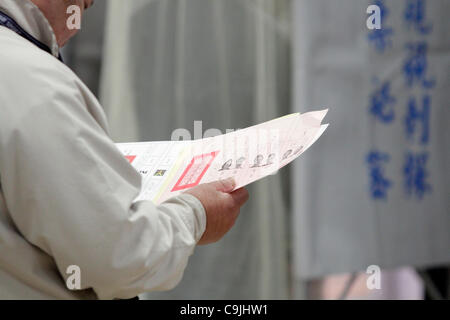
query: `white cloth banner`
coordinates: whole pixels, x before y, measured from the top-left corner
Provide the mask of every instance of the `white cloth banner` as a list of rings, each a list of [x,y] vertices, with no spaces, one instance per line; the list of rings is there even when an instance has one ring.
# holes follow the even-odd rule
[[[294,220],[293,227],[295,272],[298,278],[313,277],[331,273],[365,270],[372,263],[384,268],[404,265],[423,266],[450,263],[450,76],[450,18],[450,2],[445,0],[428,1],[418,0],[391,1],[327,0],[296,0],[294,4],[294,60],[295,66],[294,111],[303,111],[306,106],[327,105],[331,108],[327,120],[333,123],[327,133],[295,167],[294,192]],[[378,5],[381,10],[381,29],[370,30],[366,25],[367,9],[370,4]]]

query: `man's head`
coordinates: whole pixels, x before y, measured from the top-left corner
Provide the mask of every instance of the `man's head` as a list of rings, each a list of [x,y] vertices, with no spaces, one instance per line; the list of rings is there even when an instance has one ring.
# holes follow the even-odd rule
[[[47,19],[51,25],[54,31],[59,46],[61,47],[65,45],[68,40],[78,32],[78,29],[72,29],[68,28],[67,24],[68,16],[67,10],[70,6],[77,5],[80,9],[80,13],[83,14],[84,10],[88,8],[93,4],[94,0],[31,0],[42,12]]]

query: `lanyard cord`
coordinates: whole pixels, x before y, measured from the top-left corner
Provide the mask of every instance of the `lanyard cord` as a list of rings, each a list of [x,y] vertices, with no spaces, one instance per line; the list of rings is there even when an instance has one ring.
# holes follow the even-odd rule
[[[40,41],[35,38],[26,31],[13,19],[6,14],[0,11],[0,26],[3,26],[13,31],[24,38],[31,42],[42,50],[46,51],[50,54],[53,54],[52,53],[49,47]],[[61,57],[60,53],[58,59],[62,62],[63,62],[62,55]]]

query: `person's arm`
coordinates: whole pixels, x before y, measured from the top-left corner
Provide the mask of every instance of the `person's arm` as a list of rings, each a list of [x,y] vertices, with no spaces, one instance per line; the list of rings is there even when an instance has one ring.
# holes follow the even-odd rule
[[[198,198],[190,194],[183,194],[158,206],[148,201],[133,203],[141,189],[141,177],[129,164],[110,139],[88,111],[83,96],[76,86],[57,77],[54,83],[43,83],[40,91],[36,89],[27,92],[35,96],[18,98],[17,107],[29,103],[25,112],[1,129],[0,141],[2,153],[0,157],[1,182],[9,211],[19,230],[28,241],[53,257],[62,276],[66,277],[67,266],[76,265],[81,269],[81,289],[92,288],[101,299],[130,298],[147,291],[171,289],[180,281],[189,257],[205,230],[206,220],[204,208]],[[229,198],[221,199],[228,210],[236,211],[237,206]]]

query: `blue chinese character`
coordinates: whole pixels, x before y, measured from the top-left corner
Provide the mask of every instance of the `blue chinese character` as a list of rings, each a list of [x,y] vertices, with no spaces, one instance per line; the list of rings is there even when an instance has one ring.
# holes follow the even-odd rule
[[[414,27],[419,33],[424,34],[428,34],[431,30],[433,26],[429,23],[425,23],[425,16],[426,4],[425,0],[408,0],[406,6],[404,14],[404,20],[408,23],[409,27]]]
[[[376,200],[383,199],[387,199],[387,194],[388,190],[392,185],[391,181],[385,177],[384,172],[384,164],[389,161],[390,158],[388,154],[375,151],[371,151],[368,155],[366,160],[369,166],[370,172],[370,191],[372,198]]]
[[[390,82],[385,82],[381,88],[373,93],[370,98],[370,113],[376,117],[380,120],[385,123],[389,123],[393,121],[395,117],[394,109],[393,107],[395,103],[395,98],[391,96]]]
[[[403,68],[404,75],[408,86],[412,87],[417,80],[423,87],[429,89],[435,86],[435,79],[426,79],[426,75],[428,67],[427,54],[427,42],[420,42],[415,44],[411,43],[407,44],[406,47],[409,52],[409,56],[404,65]]]
[[[376,29],[371,32],[368,36],[368,40],[374,45],[376,50],[380,53],[382,53],[387,49],[385,48],[391,47],[392,41],[391,43],[390,37],[393,33],[393,32],[392,28],[384,28],[380,29]]]
[[[416,125],[418,121],[421,125],[422,131],[421,139],[420,140],[422,144],[428,143],[429,139],[429,134],[430,128],[429,128],[431,108],[431,98],[428,94],[423,97],[422,103],[423,105],[420,111],[417,106],[416,99],[413,97],[409,99],[407,107],[407,112],[405,120],[406,134],[411,141],[416,131]]]
[[[405,189],[407,194],[411,196],[414,195],[421,199],[427,193],[431,192],[431,186],[427,182],[428,174],[426,170],[426,166],[428,158],[428,153],[425,152],[417,154],[413,154],[412,152],[408,152],[406,156],[404,169],[405,181]]]
[[[390,47],[392,43],[390,38],[393,34],[393,29],[389,27],[383,27],[380,29],[376,29],[370,32],[368,36],[368,41],[375,46],[375,48],[379,53],[383,53],[387,47]],[[385,18],[389,15],[389,9],[385,6],[384,1],[378,0],[374,2],[380,9],[381,21],[385,22]]]

